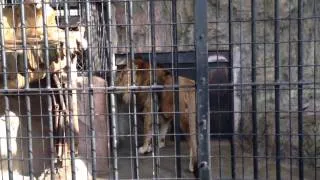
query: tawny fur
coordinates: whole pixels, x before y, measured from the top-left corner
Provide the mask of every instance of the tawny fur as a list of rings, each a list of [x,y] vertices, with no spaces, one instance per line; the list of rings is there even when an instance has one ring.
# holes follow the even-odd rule
[[[190,153],[190,158],[189,169],[192,173],[194,170],[194,165],[197,164],[197,151],[196,134],[195,93],[194,89],[186,88],[179,88],[179,100],[180,122],[181,130],[185,133],[191,134],[187,137]],[[174,92],[170,90],[166,90],[158,93],[159,101],[159,112],[160,133],[161,135],[159,143],[160,148],[165,146],[165,136],[167,133],[170,123],[174,118]],[[143,108],[142,112],[145,113],[144,118],[144,144],[139,149],[139,153],[143,154],[152,151],[151,141],[152,139],[152,116],[150,112],[152,112],[151,103],[152,96],[150,92],[137,92],[137,104]],[[150,65],[141,59],[135,60],[136,69],[136,86],[147,86],[151,84],[150,73]],[[156,79],[158,84],[166,86],[173,86],[173,78],[168,71],[159,68],[156,73],[157,75]],[[117,86],[130,86],[131,73],[125,65],[124,69],[119,72],[117,78]],[[179,86],[193,86],[196,84],[192,80],[179,76]],[[127,92],[122,95],[123,102],[128,104],[130,100],[130,93]]]
[[[41,1],[37,0],[24,0],[25,27],[27,43],[43,41],[44,36],[43,25],[44,27],[42,5]],[[8,44],[18,43],[22,41],[22,34],[21,27],[22,29],[21,8],[20,4],[7,7],[3,8],[3,16],[2,21],[4,32],[4,36],[5,46],[9,46]],[[48,41],[56,41],[65,42],[65,31],[57,27],[56,19],[56,11],[48,4],[49,0],[44,0],[44,10],[46,13],[45,22],[46,20],[46,26]],[[69,31],[69,45],[70,49],[75,50],[79,48],[80,46],[85,49],[87,48],[87,41],[83,39],[83,37],[79,31]]]
[[[56,11],[48,4],[49,0],[45,0],[43,5],[40,0],[24,0],[25,29],[26,41],[28,48],[26,51],[28,62],[29,82],[39,80],[45,77],[45,63],[43,47],[43,41],[45,37],[43,19],[45,16],[47,37],[49,44],[49,57],[50,65],[49,67],[51,72],[61,72],[67,65],[67,54],[71,59],[71,63],[75,64],[76,57],[82,53],[87,47],[87,42],[83,37],[84,28],[80,31],[69,31],[68,38],[67,40],[65,35],[66,35],[64,30],[58,28],[55,18],[56,18]],[[22,52],[22,29],[21,6],[18,4],[3,8],[3,16],[1,20],[4,34],[4,44],[7,51],[7,72],[9,72],[8,79],[10,80],[8,83],[8,88],[23,88],[25,85],[25,78],[23,74],[16,72],[24,72],[24,67],[18,66],[24,64],[23,59],[17,59],[16,52]],[[14,56],[10,55],[11,52]],[[43,12],[47,12],[44,15]],[[0,87],[2,87],[1,82]]]

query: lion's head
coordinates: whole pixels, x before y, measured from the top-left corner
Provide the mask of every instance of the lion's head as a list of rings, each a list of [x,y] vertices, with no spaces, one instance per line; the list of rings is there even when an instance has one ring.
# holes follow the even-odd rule
[[[133,84],[131,83],[132,79],[132,73],[135,73],[135,85],[139,86],[144,85],[149,85],[149,81],[150,77],[148,73],[149,65],[149,63],[145,61],[140,58],[136,58],[133,63],[135,67],[135,72],[131,72],[134,70],[129,68],[131,67],[127,65],[122,65],[118,66],[118,69],[116,77],[116,85],[119,86],[124,87],[128,87],[122,95],[122,99],[125,103],[129,103],[130,98],[129,87]]]

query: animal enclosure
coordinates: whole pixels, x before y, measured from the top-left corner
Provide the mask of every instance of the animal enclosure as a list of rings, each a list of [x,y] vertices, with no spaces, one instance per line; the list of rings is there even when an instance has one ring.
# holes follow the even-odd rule
[[[320,3],[316,0],[106,0],[65,0],[31,0],[13,1],[1,1],[0,16],[0,147],[1,157],[0,178],[5,179],[180,179],[300,179],[320,179],[320,123],[318,119],[320,108],[319,37]]]

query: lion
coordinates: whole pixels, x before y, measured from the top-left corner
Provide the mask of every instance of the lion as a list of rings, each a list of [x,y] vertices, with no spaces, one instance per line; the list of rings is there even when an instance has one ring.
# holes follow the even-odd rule
[[[24,73],[29,72],[28,81],[33,82],[44,78],[46,74],[46,70],[45,53],[44,49],[48,49],[49,59],[49,71],[53,73],[64,71],[67,66],[67,54],[71,59],[71,63],[75,65],[76,57],[81,57],[82,53],[87,47],[87,41],[84,39],[81,31],[69,31],[68,38],[68,42],[66,42],[66,35],[64,30],[59,28],[56,22],[56,11],[48,4],[50,0],[44,0],[43,5],[40,0],[25,0],[23,6],[25,18],[24,22],[22,21],[21,12],[21,5],[17,4],[3,8],[3,15],[1,20],[3,29],[3,36],[6,53],[6,69],[9,82],[8,83],[8,88],[19,89],[25,87],[26,83]],[[22,40],[25,40],[28,47],[24,50],[27,57],[27,71],[25,68],[24,55],[23,51]],[[22,36],[22,29],[24,26],[25,39]],[[48,42],[47,46],[43,43],[46,37]],[[0,72],[3,69],[2,64],[4,63],[0,63]],[[47,36],[46,35],[45,37],[44,26],[46,27]],[[80,29],[84,32],[84,27]],[[2,88],[2,83],[0,83],[0,88]],[[46,24],[43,24],[45,20]]]
[[[197,162],[197,152],[196,129],[196,115],[195,92],[194,88],[191,90],[180,88],[179,93],[180,125],[182,132],[190,134],[187,138],[189,149],[189,155],[190,159],[189,164],[189,171],[194,173]],[[171,122],[173,121],[174,111],[174,92],[169,90],[165,90],[157,93],[159,98],[159,112],[160,134],[159,148],[165,147],[165,137]],[[152,139],[152,116],[150,112],[152,112],[151,105],[152,96],[150,92],[137,92],[137,104],[141,107],[144,114],[144,135],[144,143],[139,149],[139,154],[144,154],[152,151],[151,141]],[[136,77],[136,86],[147,86],[151,85],[150,72],[150,65],[141,58],[137,58],[134,62],[136,69],[135,77]],[[159,67],[156,72],[156,80],[159,85],[172,86],[173,82],[173,77],[170,72]],[[131,73],[125,64],[117,74],[116,86],[130,86]],[[179,75],[179,86],[193,86],[195,85],[194,81]],[[121,94],[123,102],[126,104],[130,104],[130,98],[129,87],[125,92]]]
[[[17,4],[3,8],[3,16],[1,20],[3,27],[4,34],[3,38],[6,46],[8,47],[10,43],[11,44],[20,43],[22,40],[22,29],[25,25],[25,32],[27,43],[31,43],[40,42],[44,40],[44,25],[46,26],[47,36],[48,41],[56,41],[65,42],[66,38],[65,31],[59,28],[56,22],[56,18],[57,14],[55,10],[49,5],[50,0],[44,0],[44,3],[42,5],[41,0],[24,0],[24,10],[25,20],[23,25],[21,13],[21,6]],[[71,53],[79,51],[79,49],[87,49],[87,41],[83,37],[80,31],[70,31],[68,36],[69,40],[69,45],[67,46],[71,49]],[[83,34],[84,29],[85,28],[81,28]],[[43,8],[45,13],[47,14],[43,14]],[[43,23],[46,22],[46,24]]]

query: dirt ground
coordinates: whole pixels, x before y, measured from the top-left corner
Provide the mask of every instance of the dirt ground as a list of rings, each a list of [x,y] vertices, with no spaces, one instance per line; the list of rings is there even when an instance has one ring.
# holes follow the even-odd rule
[[[211,141],[211,179],[232,179],[231,174],[231,165],[230,146],[229,141]],[[176,173],[174,153],[174,143],[171,141],[167,141],[167,146],[161,149],[160,150],[160,159],[159,175],[157,179],[176,179]],[[118,152],[119,160],[118,158],[119,178],[122,179],[134,179],[133,164],[135,161],[130,153],[130,140],[120,147]],[[236,149],[236,179],[253,179],[253,171],[252,154],[246,153]],[[139,156],[138,161],[139,166],[138,171],[139,175],[139,179],[153,179],[153,160],[151,152],[150,154]],[[274,159],[262,157],[259,161],[259,179],[276,179],[276,168]],[[182,141],[181,146],[182,156],[181,160],[182,170],[182,177],[178,179],[194,179],[193,175],[188,172],[188,149],[186,143]],[[291,179],[293,180],[298,179],[298,168],[293,164],[291,169],[289,164],[283,161],[281,171],[282,179]],[[305,179],[318,179],[320,176],[320,170],[312,169],[305,167]]]

